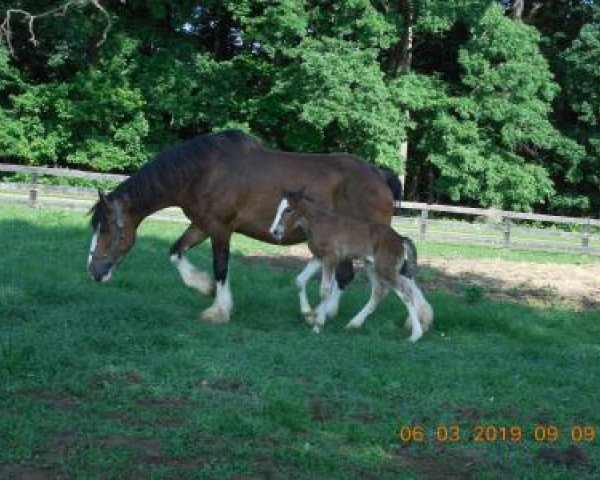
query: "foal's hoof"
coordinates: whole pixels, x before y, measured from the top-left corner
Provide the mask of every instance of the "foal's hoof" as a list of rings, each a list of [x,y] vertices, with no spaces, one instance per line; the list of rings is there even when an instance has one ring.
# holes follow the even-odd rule
[[[411,321],[410,316],[408,316],[404,324],[404,329],[407,331],[411,331],[412,329],[412,325]]]
[[[361,327],[362,326],[362,322],[358,322],[354,320],[352,320],[347,324],[346,324],[344,328],[347,329],[357,329]]]
[[[314,312],[312,311],[307,312],[303,313],[304,317],[306,323],[311,326],[315,324],[316,318],[316,316]]]
[[[220,308],[213,306],[203,311],[200,315],[200,320],[216,324],[228,323],[230,318],[228,313],[224,311]]]
[[[335,318],[338,314],[338,303],[333,303],[332,301],[332,303],[328,305],[327,311],[326,313],[329,318]]]

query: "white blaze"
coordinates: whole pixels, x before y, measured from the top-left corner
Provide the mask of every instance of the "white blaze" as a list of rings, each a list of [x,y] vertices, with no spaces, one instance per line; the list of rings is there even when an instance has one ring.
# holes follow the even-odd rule
[[[283,198],[280,203],[277,210],[274,220],[269,230],[272,235],[275,233],[275,230],[280,221],[284,211],[288,206],[289,204],[287,200],[288,199]]]
[[[99,229],[100,229],[100,225],[98,225],[98,227],[93,236],[91,240],[90,248],[88,258],[88,269],[90,265],[92,260],[92,256],[96,248]]]

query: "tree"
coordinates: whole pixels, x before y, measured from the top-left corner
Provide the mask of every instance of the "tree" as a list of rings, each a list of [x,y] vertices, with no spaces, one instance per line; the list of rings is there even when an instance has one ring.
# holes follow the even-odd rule
[[[577,115],[577,122],[573,127],[573,133],[585,147],[587,153],[583,167],[582,181],[578,186],[579,192],[589,195],[593,210],[597,212],[600,210],[600,64],[600,14],[598,20],[590,22],[583,27],[578,37],[562,56],[565,68],[565,93],[568,104]]]
[[[459,51],[459,63],[463,71],[460,82],[455,92],[450,92],[426,127],[426,132],[419,146],[427,154],[427,160],[438,169],[437,190],[449,196],[452,201],[468,201],[484,205],[520,209],[531,209],[533,205],[546,202],[554,191],[549,167],[543,162],[546,151],[558,156],[568,151],[567,145],[575,151],[567,158],[563,158],[565,175],[573,175],[581,156],[581,150],[556,130],[549,121],[552,101],[558,90],[545,60],[539,50],[539,35],[535,29],[512,21],[496,6],[491,6],[472,31],[470,40]]]

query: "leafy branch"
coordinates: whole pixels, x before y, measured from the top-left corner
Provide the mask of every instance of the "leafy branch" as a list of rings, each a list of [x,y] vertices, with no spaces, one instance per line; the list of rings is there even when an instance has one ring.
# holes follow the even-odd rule
[[[108,33],[111,29],[112,23],[110,16],[99,0],[69,0],[63,4],[50,10],[36,14],[20,9],[7,9],[6,14],[0,26],[0,40],[5,43],[11,55],[15,56],[12,40],[13,33],[12,26],[13,22],[19,17],[27,24],[29,33],[29,40],[35,47],[39,46],[39,42],[36,37],[34,23],[41,18],[53,16],[65,16],[70,8],[76,6],[83,8],[89,5],[93,6],[97,10],[102,13],[106,20],[106,25],[99,40],[96,44],[96,48],[100,46],[106,41]],[[120,0],[124,3],[126,0]]]

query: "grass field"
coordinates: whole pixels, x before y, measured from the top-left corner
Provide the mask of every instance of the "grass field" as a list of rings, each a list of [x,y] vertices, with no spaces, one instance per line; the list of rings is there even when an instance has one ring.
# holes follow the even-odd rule
[[[330,321],[321,335],[313,334],[300,318],[293,278],[297,269],[273,266],[269,258],[247,261],[244,254],[285,255],[287,251],[236,237],[230,273],[236,309],[231,324],[215,326],[198,322],[198,313],[212,302],[185,288],[168,261],[167,250],[184,226],[159,223],[143,224],[137,244],[108,284],[97,285],[87,278],[85,267],[90,237],[86,218],[79,214],[0,206],[0,478],[534,478],[598,478],[600,467],[600,431],[592,438],[590,426],[600,430],[600,311],[572,312],[565,307],[543,310],[516,303],[493,302],[484,296],[457,296],[439,291],[426,291],[436,313],[435,329],[415,345],[407,342],[402,326],[406,313],[397,300],[389,296],[359,332],[346,332],[342,327],[369,297],[364,281],[354,282],[343,298],[339,318]],[[594,260],[583,257],[424,245],[417,245],[427,255],[464,255],[480,258],[491,255],[542,262],[586,263]],[[208,245],[191,252],[190,259],[205,270],[211,264]],[[459,428],[460,440],[451,441]],[[447,427],[449,439],[441,442]],[[310,293],[316,299],[316,283]]]

